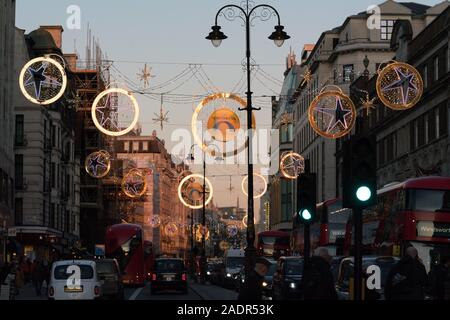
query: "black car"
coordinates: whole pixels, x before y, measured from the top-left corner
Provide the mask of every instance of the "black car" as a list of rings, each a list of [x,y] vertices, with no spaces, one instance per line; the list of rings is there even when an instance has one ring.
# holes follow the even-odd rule
[[[273,276],[272,287],[272,296],[273,300],[280,300],[297,299],[301,297],[300,286],[304,266],[304,262],[303,258],[297,257],[282,257],[278,260],[276,270]]]
[[[103,259],[101,260],[96,260],[97,272],[99,278],[102,282],[102,296],[115,299],[124,299],[124,288],[122,280],[122,276],[117,260],[113,259]]]
[[[184,263],[182,259],[174,258],[161,258],[155,260],[151,286],[151,294],[155,294],[160,291],[165,290],[173,290],[180,291],[185,294],[188,292],[187,279],[187,272],[185,268]]]
[[[209,262],[206,269],[206,277],[209,282],[213,284],[218,284],[219,282],[220,273],[221,269],[221,264],[217,262]]]

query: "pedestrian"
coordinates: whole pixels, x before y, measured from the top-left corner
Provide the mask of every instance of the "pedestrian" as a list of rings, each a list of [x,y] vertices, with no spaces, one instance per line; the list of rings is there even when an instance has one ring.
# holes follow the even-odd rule
[[[263,284],[265,275],[267,274],[270,264],[267,260],[259,257],[256,261],[255,267],[245,279],[244,284],[240,286],[240,290],[238,300],[262,300]]]
[[[46,272],[42,263],[38,260],[35,265],[34,271],[32,276],[33,280],[33,283],[36,291],[36,295],[39,296],[41,295],[42,287],[43,282],[46,276]]]
[[[16,295],[19,295],[20,293],[20,289],[23,288],[25,281],[25,277],[22,269],[19,265],[16,270],[15,277],[15,283],[16,291]]]
[[[431,271],[429,275],[430,285],[430,293],[434,300],[450,300],[450,256],[442,258],[441,263],[435,269]]]
[[[409,247],[406,251],[406,255],[392,268],[388,275],[385,287],[385,294],[386,300],[425,300],[425,289],[427,286],[427,276],[425,267],[420,261],[418,257],[418,253],[417,249],[413,247]]]
[[[308,264],[304,266],[304,270],[300,287],[303,299],[306,300],[336,300],[338,299],[335,287],[333,275],[331,271],[331,256],[330,256],[327,248],[323,247],[319,247],[315,251]]]
[[[8,275],[9,273],[10,275],[11,268],[10,264],[6,261],[2,267],[2,268],[0,272],[0,285],[3,284],[5,284],[6,279]]]

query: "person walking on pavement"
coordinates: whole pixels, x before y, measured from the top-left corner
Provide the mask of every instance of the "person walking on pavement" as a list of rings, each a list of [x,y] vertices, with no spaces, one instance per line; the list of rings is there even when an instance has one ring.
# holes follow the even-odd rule
[[[430,292],[434,300],[450,300],[450,256],[443,258],[440,265],[436,267],[436,269],[431,271],[429,275],[430,283]]]
[[[425,267],[420,261],[418,257],[418,253],[417,249],[413,247],[409,247],[406,251],[406,255],[392,268],[388,275],[385,287],[385,294],[386,300],[425,300],[425,289],[427,285],[427,276]]]
[[[315,249],[315,253],[307,265],[305,265],[301,283],[301,291],[304,300],[336,300],[338,299],[333,277],[331,270],[331,256],[330,256],[327,248],[322,247]]]
[[[21,267],[19,266],[17,266],[15,275],[15,279],[16,295],[19,295],[20,293],[20,289],[22,289],[25,283],[25,278],[24,273]]]
[[[37,297],[41,295],[42,288],[42,285],[46,275],[45,274],[45,269],[42,263],[38,260],[36,263],[32,277],[33,279],[33,283],[35,287]]]
[[[267,273],[269,268],[269,262],[264,259],[258,258],[256,261],[255,267],[245,279],[245,283],[241,286],[238,298],[238,300],[262,300],[262,292],[264,277]]]

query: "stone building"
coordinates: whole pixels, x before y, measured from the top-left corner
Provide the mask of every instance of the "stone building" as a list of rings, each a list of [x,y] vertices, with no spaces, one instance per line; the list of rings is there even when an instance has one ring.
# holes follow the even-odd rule
[[[390,45],[392,32],[395,21],[399,19],[410,21],[412,37],[417,35],[433,21],[448,5],[447,1],[432,7],[412,2],[404,3],[399,3],[392,1],[387,1],[379,5],[381,16],[381,27],[372,29],[368,28],[367,23],[370,16],[365,11],[348,17],[342,25],[331,30],[323,32],[310,55],[303,65],[312,75],[311,83],[300,85],[294,94],[294,150],[311,161],[311,171],[317,173],[318,179],[318,201],[334,198],[339,194],[338,186],[342,185],[342,177],[340,173],[341,162],[336,163],[336,152],[341,146],[342,139],[337,141],[321,137],[310,126],[308,116],[308,108],[314,98],[327,86],[331,85],[338,86],[346,94],[350,94],[350,86],[353,81],[364,73],[374,75],[380,63],[392,59],[394,52]]]
[[[79,240],[79,207],[78,186],[80,167],[78,158],[75,153],[74,109],[69,100],[75,90],[74,83],[67,61],[64,61],[68,78],[68,85],[64,95],[59,101],[47,106],[36,105],[25,99],[16,84],[14,93],[15,136],[14,140],[15,160],[15,223],[14,230],[15,238],[21,245],[21,253],[33,259],[37,257],[49,259],[68,253],[70,248]],[[44,26],[28,34],[24,34],[24,30],[15,29],[15,48],[14,79],[17,85],[22,67],[31,59],[49,54],[56,55],[63,59],[64,55],[61,48],[63,30],[61,26]]]
[[[4,250],[7,247],[6,242],[7,229],[14,224],[14,153],[13,144],[14,140],[13,135],[14,131],[13,110],[13,88],[16,83],[13,69],[14,59],[15,5],[15,0],[0,0],[0,66],[2,71],[0,75],[0,266],[6,257]]]
[[[399,61],[406,62],[412,65],[421,73],[424,84],[424,92],[422,98],[416,106],[406,111],[393,111],[383,105],[380,101],[375,110],[368,116],[361,111],[355,135],[376,135],[378,154],[378,184],[380,188],[392,182],[400,182],[410,178],[431,175],[450,176],[450,140],[449,136],[450,118],[450,14],[450,8],[448,7],[418,35],[414,35],[413,26],[410,21],[400,20],[395,25],[390,45],[394,53],[391,58]],[[360,77],[351,87],[358,88],[366,88],[372,95],[376,94],[376,78]]]

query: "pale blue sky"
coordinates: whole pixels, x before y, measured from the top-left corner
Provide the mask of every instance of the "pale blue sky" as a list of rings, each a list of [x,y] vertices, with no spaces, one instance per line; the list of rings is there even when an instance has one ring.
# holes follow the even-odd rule
[[[129,0],[125,1],[111,0],[17,0],[16,25],[29,32],[42,25],[61,25],[65,27],[64,40],[64,52],[73,52],[76,38],[78,52],[84,57],[84,45],[86,41],[86,28],[89,21],[94,35],[100,39],[101,47],[110,60],[131,61],[240,64],[244,56],[244,30],[239,22],[228,22],[222,18],[219,23],[229,38],[217,49],[204,39],[214,22],[215,14],[220,7],[230,3],[239,4],[241,0],[233,1],[211,0],[166,0],[162,1],[146,0]],[[315,43],[322,32],[342,24],[347,16],[363,11],[371,4],[378,4],[383,1],[367,0],[317,0],[313,1],[295,0],[270,0],[263,2],[255,0],[256,4],[265,3],[273,5],[278,9],[285,29],[292,38],[280,49],[267,39],[277,21],[263,22],[256,21],[252,36],[253,57],[258,64],[270,64],[263,69],[280,81],[283,77],[285,59],[291,46],[299,56],[304,43]],[[189,128],[192,109],[192,104],[182,105],[165,103],[171,122],[161,134],[159,124],[152,124],[153,112],[159,112],[159,102],[138,97],[142,112],[141,119],[146,135],[155,130],[169,143],[171,131],[178,127]],[[226,91],[230,91],[242,75],[242,68],[238,66],[204,66],[205,70],[216,86]],[[169,65],[151,64],[156,78],[152,79],[153,85],[168,80],[186,67],[182,65]],[[66,10],[69,5],[77,5],[81,8],[82,18],[82,30],[69,31],[65,26],[68,17]],[[267,108],[257,114],[257,122],[260,127],[269,127],[271,120],[269,109],[270,99],[257,99],[257,103],[262,104]],[[143,67],[143,63],[115,63],[116,67],[133,80],[137,81],[136,73]],[[273,83],[264,79],[265,86],[255,81],[254,95],[272,95],[281,89]],[[193,79],[178,89],[174,93],[205,94],[204,89]],[[420,0],[420,3],[431,5],[441,2],[441,0]],[[230,196],[228,200],[223,198],[220,204],[235,203],[235,197]],[[227,173],[231,170],[217,168],[218,173]],[[228,185],[228,178],[221,182],[222,186]],[[234,183],[236,189],[240,190],[240,183]],[[241,195],[241,203],[246,199]]]

